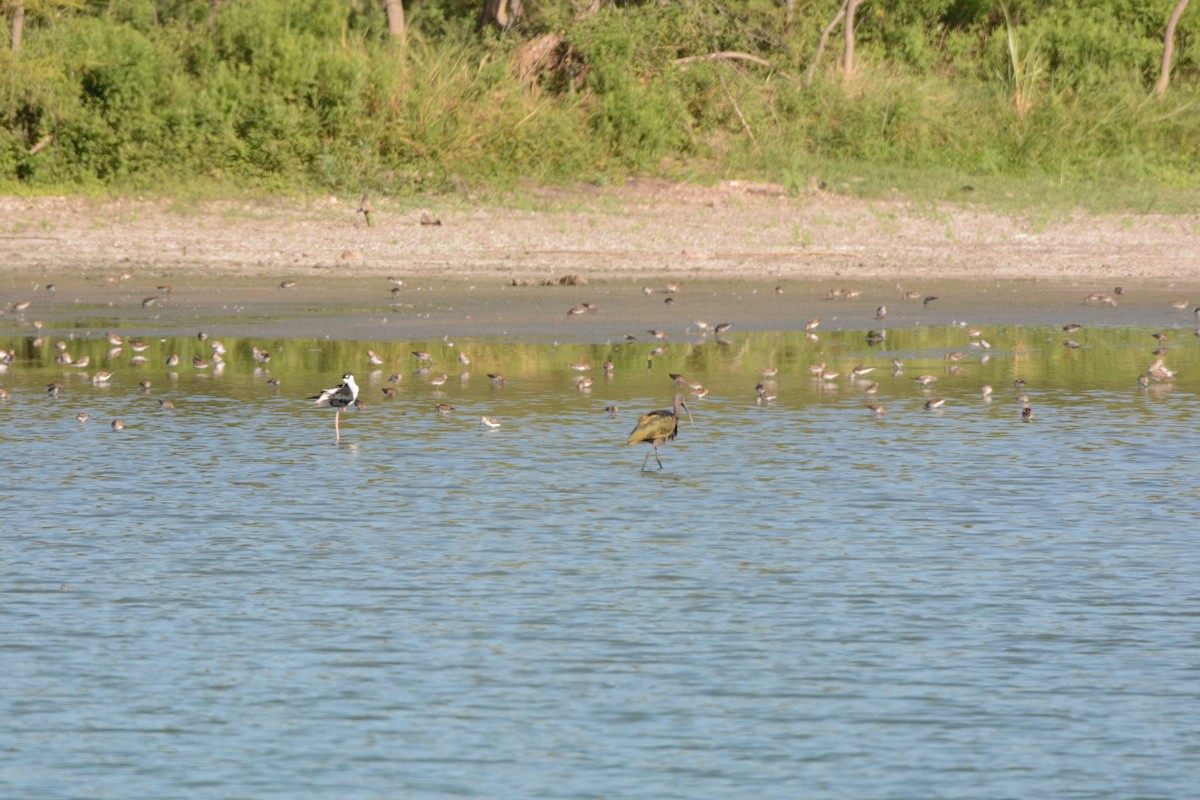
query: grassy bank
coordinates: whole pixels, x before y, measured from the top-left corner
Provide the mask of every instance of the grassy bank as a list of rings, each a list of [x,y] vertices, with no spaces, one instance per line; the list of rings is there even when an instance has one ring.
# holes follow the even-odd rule
[[[1167,12],[1161,4],[1080,2],[1067,8],[1028,3],[1007,7],[936,0],[860,10],[856,69],[848,78],[840,72],[836,42],[813,68],[819,33],[837,11],[832,1],[796,5],[790,20],[782,3],[609,5],[576,21],[568,5],[538,7],[518,32],[476,29],[477,7],[448,2],[411,5],[406,43],[391,42],[378,4],[312,0],[247,0],[210,6],[207,0],[126,0],[105,3],[32,5],[23,48],[0,53],[0,192],[165,193],[184,196],[242,192],[374,191],[392,195],[455,191],[501,191],[527,183],[609,182],[640,174],[698,181],[737,177],[773,181],[799,193],[815,184],[869,197],[896,191],[919,199],[1165,211],[1194,210],[1200,175],[1200,64],[1187,37],[1196,24],[1184,15],[1172,89],[1165,98],[1151,98]],[[529,53],[555,35],[551,56],[531,68]],[[686,58],[730,51],[755,57],[682,62]]]

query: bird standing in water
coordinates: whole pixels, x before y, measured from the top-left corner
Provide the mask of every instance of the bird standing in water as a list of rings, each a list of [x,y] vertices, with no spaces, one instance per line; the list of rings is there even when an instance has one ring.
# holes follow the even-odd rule
[[[357,400],[359,389],[352,374],[347,372],[343,376],[343,384],[323,391],[319,395],[309,398],[314,400],[314,406],[335,409],[335,442],[340,442],[340,411],[344,408],[355,404]]]
[[[681,393],[677,393],[674,398],[673,408],[669,410],[665,409],[651,411],[643,415],[629,437],[627,444],[632,445],[642,442],[650,443],[652,450],[647,453],[642,466],[644,472],[651,453],[655,456],[660,470],[664,467],[658,454],[658,447],[665,442],[676,438],[681,411],[687,412],[690,422],[692,418]]]

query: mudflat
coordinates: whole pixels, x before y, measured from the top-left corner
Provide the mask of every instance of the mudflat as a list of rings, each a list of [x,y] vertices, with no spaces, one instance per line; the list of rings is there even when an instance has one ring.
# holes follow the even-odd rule
[[[776,185],[731,181],[707,188],[646,180],[613,187],[530,191],[512,204],[473,203],[460,197],[430,198],[424,207],[374,200],[369,226],[356,201],[328,197],[172,205],[140,199],[0,198],[0,289],[9,304],[32,298],[47,318],[117,316],[135,326],[215,315],[243,323],[250,316],[292,319],[335,335],[357,335],[344,327],[371,317],[387,337],[390,325],[402,319],[404,335],[431,335],[449,327],[481,335],[543,334],[594,338],[620,329],[734,319],[757,328],[795,328],[808,313],[868,326],[868,311],[882,303],[916,321],[945,322],[922,298],[943,293],[959,299],[954,319],[992,314],[1004,306],[1008,322],[1021,313],[1056,320],[1077,304],[1091,305],[1113,322],[1146,321],[1144,315],[1129,316],[1138,304],[1179,316],[1182,304],[1200,304],[1200,216],[1085,215],[1037,223],[960,206],[935,209],[889,200],[867,201],[819,191],[793,197]],[[1086,302],[1089,293],[1112,293],[1117,286],[1131,290],[1118,303]],[[851,293],[849,304],[823,303],[843,289]],[[569,309],[587,301],[597,313],[569,314]],[[901,304],[904,292],[921,292],[922,302]],[[668,303],[670,282],[688,287]]]

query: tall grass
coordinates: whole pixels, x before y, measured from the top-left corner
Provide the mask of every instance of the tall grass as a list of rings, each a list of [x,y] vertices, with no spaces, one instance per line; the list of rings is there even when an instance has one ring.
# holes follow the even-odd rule
[[[1116,192],[1115,205],[1139,206],[1149,187],[1179,187],[1174,197],[1194,200],[1200,169],[1200,66],[1183,30],[1175,80],[1166,101],[1148,100],[1157,57],[1153,5],[1143,0],[1113,6],[1090,0],[1058,9],[1020,2],[997,20],[990,7],[926,0],[878,9],[861,22],[858,75],[852,83],[823,67],[810,87],[801,84],[819,31],[834,10],[832,1],[804,7],[788,27],[780,4],[753,0],[735,8],[712,2],[610,6],[578,22],[557,7],[544,10],[523,36],[502,36],[474,28],[474,6],[448,1],[412,6],[407,47],[391,44],[377,3],[330,0],[245,0],[221,5],[210,25],[207,2],[196,0],[125,0],[96,11],[33,19],[22,53],[0,52],[0,191],[52,190],[165,191],[207,183],[221,191],[359,191],[364,187],[398,194],[466,188],[503,189],[525,183],[620,180],[630,175],[655,174],[699,180],[754,176],[802,190],[814,179],[843,191],[957,194],[969,184],[982,196],[1008,196],[1021,180],[1042,198],[1050,186],[1095,206],[1115,202],[1096,191]],[[517,74],[518,47],[541,23],[563,36],[559,66],[530,82]],[[751,53],[774,65],[722,60],[678,63],[680,58],[727,50]],[[49,134],[54,142],[31,156],[30,149]]]

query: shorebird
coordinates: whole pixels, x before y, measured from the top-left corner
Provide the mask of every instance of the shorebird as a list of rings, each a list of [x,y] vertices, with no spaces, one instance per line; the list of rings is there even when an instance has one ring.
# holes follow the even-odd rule
[[[887,411],[885,407],[881,405],[877,404],[867,404],[866,407],[877,415],[886,415]]]
[[[430,379],[430,384],[435,387],[439,387],[444,385],[448,381],[448,377],[445,373]]]
[[[440,403],[435,406],[435,410],[439,413],[443,415],[448,415],[456,410],[454,407],[444,403]]]
[[[1033,413],[1032,409],[1029,405],[1025,405],[1022,409],[1022,419],[1026,422],[1031,422],[1033,419]]]
[[[372,350],[368,350],[367,355],[368,363],[372,366],[381,366],[385,361]]]
[[[170,367],[174,367],[179,365],[180,361],[180,357],[176,354],[171,354],[166,361],[166,366]]]
[[[119,419],[114,419],[111,423],[111,429],[114,431],[120,431],[124,429],[124,423]]]
[[[734,323],[724,322],[716,325],[712,330],[717,334],[721,334],[726,332],[732,328],[733,324]]]
[[[770,378],[774,377],[778,375],[778,368],[772,367],[768,367],[760,369],[760,374],[764,377]]]
[[[57,397],[64,388],[63,384],[55,382],[47,385],[47,394],[51,397]]]
[[[661,340],[665,340],[668,336],[667,332],[660,329],[651,329],[646,331],[657,339]]]
[[[566,315],[569,317],[582,315],[587,313],[588,309],[584,305],[580,304],[581,305],[576,305],[569,308]]]
[[[568,365],[570,369],[581,372],[590,370],[591,366],[589,362],[585,361],[580,362],[572,363]]]
[[[873,366],[857,365],[851,370],[850,375],[851,377],[856,379],[870,373],[875,369]]]
[[[940,409],[946,401],[945,398],[937,397],[929,399],[924,405],[924,408],[928,410],[933,410]]]
[[[602,366],[604,372],[606,376],[611,376],[613,373],[615,368],[614,363],[610,360],[606,360]]]
[[[821,318],[816,318],[806,322],[804,325],[804,331],[810,331],[814,330],[819,326],[821,322]]]
[[[661,471],[663,466],[658,454],[658,448],[662,444],[677,437],[678,427],[681,411],[686,412],[691,422],[691,416],[681,394],[677,393],[674,398],[673,408],[669,410],[655,410],[642,415],[634,429],[628,437],[627,444],[631,446],[643,442],[649,443],[653,449],[648,452],[641,468],[644,472],[650,455],[654,455]]]
[[[619,406],[614,404],[606,406],[605,411],[611,415],[615,415],[619,410]]]
[[[84,368],[90,365],[90,356],[84,356],[80,358],[72,361],[70,365],[77,368]]]
[[[359,390],[352,373],[346,372],[342,378],[342,382],[339,386],[324,390],[319,395],[308,398],[315,401],[314,405],[319,407],[335,409],[335,443],[340,441],[340,413],[342,409],[357,403]]]
[[[112,373],[105,371],[96,372],[92,377],[91,382],[97,386],[106,384],[112,379]]]
[[[926,374],[912,379],[923,386],[927,386],[937,381],[938,380],[936,376]]]
[[[1075,323],[1070,323],[1062,326],[1062,330],[1068,333],[1072,333],[1081,329],[1082,325]]]
[[[988,384],[984,384],[981,388],[981,397],[985,399],[990,399],[993,392],[993,387]]]
[[[1162,358],[1158,358],[1146,371],[1146,375],[1150,378],[1159,382],[1172,379],[1176,375],[1176,371],[1166,367]]]
[[[593,384],[593,379],[585,376],[579,378],[576,384],[577,389],[580,391],[585,391],[589,390]]]
[[[505,385],[506,381],[505,377],[499,373],[488,373],[487,376],[495,387],[502,387]]]
[[[173,410],[176,408],[174,402],[168,399],[160,399],[159,404],[160,410]]]
[[[430,353],[423,351],[412,351],[412,354],[418,363],[430,363],[433,361],[433,357]]]
[[[394,387],[383,387],[382,391],[385,397],[389,399],[396,399],[398,396],[398,390]]]
[[[864,393],[870,394],[874,394],[878,392],[879,386],[879,382],[871,382],[866,385],[863,389]]]
[[[487,416],[481,416],[480,421],[481,427],[485,427],[492,430],[499,428],[502,424],[501,421],[493,417]]]
[[[75,417],[79,424],[84,424],[88,420],[89,416],[86,412],[80,412]]]
[[[194,368],[199,369],[206,369],[210,366],[210,362],[201,358],[197,355],[193,356],[192,363]]]
[[[463,352],[460,351],[457,356],[459,364],[465,367],[471,365],[471,360],[469,356]]]
[[[8,388],[0,387],[0,400],[6,400],[11,399],[11,392]]]

